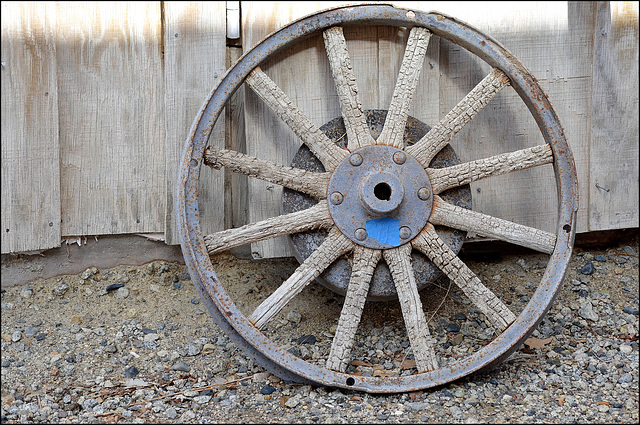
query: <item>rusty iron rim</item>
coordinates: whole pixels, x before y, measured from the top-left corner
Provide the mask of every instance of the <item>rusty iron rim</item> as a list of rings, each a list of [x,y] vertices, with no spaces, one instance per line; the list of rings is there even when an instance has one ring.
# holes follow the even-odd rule
[[[389,5],[363,5],[326,10],[295,21],[268,36],[240,58],[208,96],[194,121],[184,148],[179,170],[176,196],[178,229],[184,258],[197,290],[216,322],[238,347],[242,349],[261,366],[286,380],[310,384],[337,387],[375,393],[404,392],[438,386],[500,363],[519,347],[534,330],[547,312],[558,293],[567,270],[574,240],[578,202],[575,164],[560,121],[548,98],[536,80],[518,60],[498,42],[469,25],[440,13],[396,8]],[[425,27],[435,35],[459,45],[507,75],[513,87],[532,114],[547,144],[551,145],[558,196],[558,222],[556,244],[540,283],[525,308],[510,326],[488,344],[467,357],[432,371],[401,377],[363,377],[332,371],[304,361],[274,344],[243,315],[230,298],[215,273],[205,245],[199,221],[198,204],[198,181],[204,153],[210,134],[228,99],[243,83],[249,73],[269,57],[296,42],[331,26],[352,24],[385,25],[410,28],[416,26]]]

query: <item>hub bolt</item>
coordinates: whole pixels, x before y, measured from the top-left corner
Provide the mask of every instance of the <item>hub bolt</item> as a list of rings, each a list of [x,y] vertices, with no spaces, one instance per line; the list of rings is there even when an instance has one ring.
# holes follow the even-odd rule
[[[404,226],[399,229],[399,235],[401,239],[407,239],[411,236],[411,232],[412,233],[410,228],[406,226]]]
[[[363,228],[359,228],[355,230],[355,234],[354,235],[356,239],[360,241],[364,241],[367,237],[367,233],[365,229]]]
[[[351,155],[349,159],[350,164],[354,166],[358,166],[362,164],[363,160],[362,155],[356,153],[356,154]]]
[[[431,194],[430,190],[426,187],[424,187],[418,190],[418,196],[420,200],[426,201],[430,198]]]
[[[401,165],[405,163],[407,159],[407,157],[405,153],[400,151],[393,153],[393,159],[396,164]]]
[[[341,204],[342,203],[344,199],[343,195],[339,192],[333,192],[330,197],[332,204],[337,205]]]

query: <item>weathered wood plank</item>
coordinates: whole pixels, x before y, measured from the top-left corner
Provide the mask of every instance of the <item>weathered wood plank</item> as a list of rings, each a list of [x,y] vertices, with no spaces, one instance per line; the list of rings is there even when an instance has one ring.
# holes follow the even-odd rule
[[[60,212],[60,174],[58,126],[58,99],[55,34],[56,9],[54,3],[18,2],[2,2],[1,7],[2,36],[1,40],[2,74],[1,92],[2,210],[1,219],[2,253],[43,250],[59,246],[61,241]]]
[[[333,222],[330,217],[327,201],[325,200],[308,209],[292,213],[274,217],[255,223],[248,224],[237,228],[229,229],[205,236],[204,240],[210,255],[247,244],[283,235],[295,233],[315,229],[326,229],[332,226]]]
[[[588,183],[588,204],[584,197],[582,202],[588,206],[590,231],[635,227],[639,226],[638,200],[639,196],[639,132],[638,109],[639,76],[638,65],[639,35],[638,2],[597,2],[597,18],[593,64],[593,85],[589,180],[583,183]]]
[[[63,236],[162,232],[164,228],[165,194],[165,135],[163,103],[161,32],[160,3],[108,2],[86,3],[57,3],[57,42],[59,95],[62,231]]]
[[[282,285],[256,308],[249,319],[256,327],[261,328],[283,309],[286,304],[298,294],[312,281],[317,277],[330,265],[338,258],[353,249],[354,243],[341,233],[335,227],[330,230],[328,237],[322,243],[294,272]]]
[[[182,151],[192,123],[207,96],[219,81],[226,69],[226,25],[225,2],[180,2],[170,1],[164,3],[165,24],[164,39],[164,63],[165,69],[164,118],[166,122],[166,138],[163,146],[166,151],[166,213],[163,220],[166,244],[179,244],[175,213],[175,183]],[[224,214],[232,215],[230,211],[225,211],[223,203],[224,173],[203,168],[200,177],[200,188],[198,196],[202,229],[205,234],[224,229]],[[218,119],[210,139],[211,146],[225,148],[225,116],[224,112]]]
[[[402,310],[404,322],[416,362],[416,366],[419,372],[438,369],[438,364],[435,353],[434,340],[430,334],[420,298],[411,261],[411,244],[405,244],[400,247],[384,250],[383,256],[391,272]]]
[[[381,257],[381,250],[375,250],[360,246],[356,246],[354,250],[354,257],[350,279],[341,313],[330,353],[325,364],[326,368],[344,372],[349,362],[357,328],[360,322],[370,284],[375,268]]]

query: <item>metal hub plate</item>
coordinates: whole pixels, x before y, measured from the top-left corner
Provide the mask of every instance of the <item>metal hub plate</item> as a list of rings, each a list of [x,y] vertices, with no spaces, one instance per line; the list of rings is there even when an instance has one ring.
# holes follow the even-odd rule
[[[358,244],[375,249],[385,249],[399,246],[413,239],[424,227],[430,214],[432,205],[431,186],[428,176],[421,164],[413,157],[394,147],[383,145],[372,145],[356,150],[339,165],[332,175],[328,188],[329,210],[334,222],[342,233]]]
[[[351,265],[346,258],[339,258],[319,276],[316,280],[329,289],[341,295],[345,296],[351,273]],[[382,260],[375,269],[368,295],[367,301],[384,301],[397,298],[397,293],[387,265]],[[326,232],[318,231],[308,231],[294,234],[289,236],[294,255],[301,263],[319,247],[326,237]],[[443,273],[425,256],[414,250],[411,255],[415,275],[419,290],[435,282]],[[283,213],[289,213],[306,209],[316,204],[317,200],[305,194],[285,188],[283,192]],[[324,172],[325,170],[321,163],[306,146],[302,145],[291,162],[291,166],[315,172]],[[445,191],[438,195],[447,202],[471,210],[471,190],[467,185]],[[340,117],[328,122],[320,128],[330,139],[342,147],[346,147],[347,139],[343,119]],[[431,129],[428,125],[410,116],[405,127],[404,140],[407,145],[415,144]],[[455,253],[459,252],[465,239],[466,233],[459,230],[441,226],[434,227],[438,234]],[[431,168],[442,168],[462,163],[452,148],[448,145],[435,156],[430,165]],[[374,139],[381,133],[387,114],[387,110],[366,110],[367,123]]]

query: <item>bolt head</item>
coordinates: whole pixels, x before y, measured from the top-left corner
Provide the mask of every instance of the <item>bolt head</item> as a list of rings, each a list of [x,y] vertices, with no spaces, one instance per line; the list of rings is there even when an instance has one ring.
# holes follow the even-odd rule
[[[352,155],[351,155],[349,159],[350,164],[354,166],[358,166],[362,164],[363,160],[363,159],[362,155],[356,153]]]
[[[407,159],[407,157],[405,153],[401,151],[400,151],[393,153],[393,159],[396,164],[401,165],[405,163]]]
[[[426,187],[424,187],[418,190],[418,196],[420,200],[427,201],[431,196],[431,191]]]
[[[344,199],[343,195],[339,192],[334,192],[330,195],[330,199],[333,205],[338,205],[342,203]]]
[[[363,228],[358,228],[357,230],[356,228],[354,235],[356,239],[360,241],[364,241],[367,237],[367,233],[365,229]]]
[[[410,228],[406,226],[402,226],[399,230],[399,235],[401,239],[407,239],[411,236],[411,232],[412,233]]]

